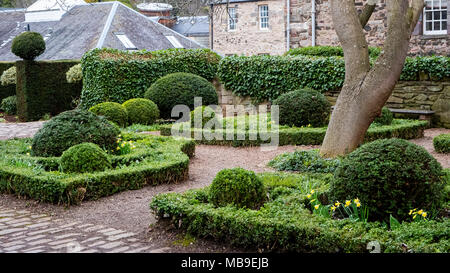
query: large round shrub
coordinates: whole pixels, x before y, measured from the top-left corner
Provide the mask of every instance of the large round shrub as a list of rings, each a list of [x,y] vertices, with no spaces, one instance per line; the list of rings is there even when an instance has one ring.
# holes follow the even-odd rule
[[[192,112],[191,110],[190,116],[191,126],[197,128],[202,128],[206,125],[205,124],[212,120],[217,120],[215,111],[211,108],[207,106],[198,106],[200,107],[196,107]],[[200,118],[200,121],[195,122],[197,118]]]
[[[441,153],[450,153],[450,134],[441,134],[433,138],[433,145],[435,149],[436,152]]]
[[[122,127],[126,126],[128,121],[128,116],[127,111],[124,106],[118,103],[114,102],[105,102],[96,105],[90,108],[89,111],[90,111],[97,115],[102,116],[103,116],[110,121],[111,121]]]
[[[232,169],[224,169],[219,172],[214,179],[210,188],[210,200],[216,207],[226,206],[230,204],[244,208],[256,208],[263,204],[266,198],[264,186],[260,178],[258,178],[254,172],[239,168]]]
[[[36,134],[33,139],[32,146],[32,151],[33,155],[46,157],[51,156],[60,156],[66,150],[72,146],[86,142],[94,143],[106,150],[111,150],[116,148],[117,136],[121,133],[118,129],[111,125],[108,120],[85,110],[76,109],[76,110],[67,111],[60,114],[44,124],[44,125]]]
[[[97,145],[92,143],[83,143],[74,146],[63,152],[60,161],[60,166],[63,172],[68,173],[79,173],[94,172],[103,171],[111,167],[111,162],[108,157],[106,153]]]
[[[326,126],[331,110],[331,105],[322,93],[309,89],[300,89],[283,94],[272,102],[273,105],[279,105],[279,122],[281,125],[296,126],[298,127],[310,125],[314,127]]]
[[[194,107],[194,97],[202,97],[202,105],[207,105],[218,104],[218,97],[213,85],[205,79],[196,75],[188,73],[174,73],[165,76],[157,80],[145,93],[145,98],[149,99],[157,104],[161,113],[161,117],[166,118],[170,118],[172,109],[175,105],[187,105],[192,111]]]
[[[362,204],[368,206],[370,220],[386,220],[391,213],[396,219],[403,220],[409,218],[409,210],[415,208],[428,210],[434,207],[438,208],[441,204],[442,192],[444,185],[442,167],[425,149],[421,147],[402,139],[384,139],[365,144],[345,157],[335,172],[334,178],[331,184],[330,196],[333,201],[343,201],[359,198]]]
[[[43,39],[42,35],[36,32],[31,32],[27,31],[15,37],[12,42],[11,51],[17,56],[25,60],[33,60],[44,52],[46,48],[44,39]]]
[[[17,98],[14,94],[14,96],[10,96],[5,98],[1,101],[0,108],[2,110],[7,114],[10,115],[15,115],[17,112]]]
[[[383,125],[389,125],[392,123],[394,116],[393,118],[393,114],[387,107],[383,107],[382,109],[381,116],[375,118],[374,123],[380,124]]]
[[[123,105],[126,110],[128,114],[128,120],[130,124],[140,124],[149,125],[154,123],[159,117],[160,113],[157,105],[152,101],[147,99],[139,98],[131,99],[123,103]]]

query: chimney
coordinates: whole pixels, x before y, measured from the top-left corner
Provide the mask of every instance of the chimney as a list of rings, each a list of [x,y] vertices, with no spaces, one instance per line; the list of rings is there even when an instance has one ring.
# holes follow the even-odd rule
[[[162,24],[170,28],[172,28],[176,21],[175,17],[172,14],[173,7],[169,4],[163,3],[142,3],[137,5],[137,9],[140,10],[138,11],[148,17],[158,18],[158,23]]]

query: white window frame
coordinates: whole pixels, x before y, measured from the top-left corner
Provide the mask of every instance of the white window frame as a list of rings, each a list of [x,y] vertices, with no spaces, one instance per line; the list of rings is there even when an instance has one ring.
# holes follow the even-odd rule
[[[165,36],[174,47],[175,48],[184,48],[183,46],[175,36]]]
[[[258,6],[259,22],[259,26],[261,30],[268,30],[269,28],[269,6],[267,5],[260,5]]]
[[[115,33],[115,35],[120,41],[126,49],[127,50],[137,50],[137,48],[130,40],[125,34],[121,33]]]
[[[236,31],[237,27],[236,18],[237,20],[236,13],[236,7],[228,7],[227,14],[228,19],[227,23],[228,27],[228,31]]]
[[[423,12],[423,35],[443,35],[447,34],[448,24],[448,18],[443,19],[443,14],[447,15],[447,8],[448,10],[447,0],[425,0],[425,6]],[[439,22],[439,29],[437,30],[434,29],[436,22]],[[431,22],[431,30],[427,29],[427,24]],[[435,13],[440,13],[439,18],[435,18]],[[447,26],[443,30],[443,25],[444,21]],[[426,16],[431,15],[431,20]],[[428,6],[431,9],[427,9]]]

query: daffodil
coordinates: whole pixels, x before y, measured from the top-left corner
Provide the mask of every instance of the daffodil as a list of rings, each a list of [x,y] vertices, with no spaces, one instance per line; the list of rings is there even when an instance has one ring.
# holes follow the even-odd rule
[[[357,197],[356,199],[354,199],[355,204],[356,203],[360,203],[360,201]]]
[[[120,147],[117,147],[116,150],[120,150]]]
[[[310,199],[312,195],[310,193],[309,195],[308,193],[307,198]]]
[[[413,219],[415,219],[417,215],[415,215],[414,214]]]
[[[417,214],[422,215],[424,212],[422,209],[418,211]]]
[[[338,200],[335,204],[336,207],[339,207],[341,204]]]
[[[315,199],[313,199],[309,202],[312,203],[317,200]]]
[[[336,209],[336,206],[332,206],[331,209],[333,211],[337,210]]]
[[[359,207],[362,205],[360,203],[356,203],[356,206]]]
[[[414,213],[416,209],[411,210],[409,211],[409,215],[413,214]]]
[[[319,204],[317,205],[316,205],[313,207],[317,210],[320,206]]]
[[[314,194],[315,191],[313,190],[311,190],[311,194]]]
[[[345,204],[345,208],[346,207],[350,206],[351,202],[350,200],[346,200]]]

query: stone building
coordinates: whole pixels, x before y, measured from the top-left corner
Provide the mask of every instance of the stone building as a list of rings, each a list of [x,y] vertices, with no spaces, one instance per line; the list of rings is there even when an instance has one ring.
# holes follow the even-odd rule
[[[213,17],[210,29],[211,48],[224,55],[239,54],[247,55],[268,54],[272,55],[283,54],[287,49],[315,45],[339,45],[338,40],[334,30],[331,16],[329,0],[225,0],[213,5]],[[410,46],[410,55],[450,55],[448,48],[450,31],[448,27],[449,17],[448,0],[427,0],[423,14],[412,35]],[[382,46],[385,38],[386,18],[385,0],[378,0],[376,9],[365,29],[369,46]],[[365,1],[356,0],[357,9],[361,9]]]

